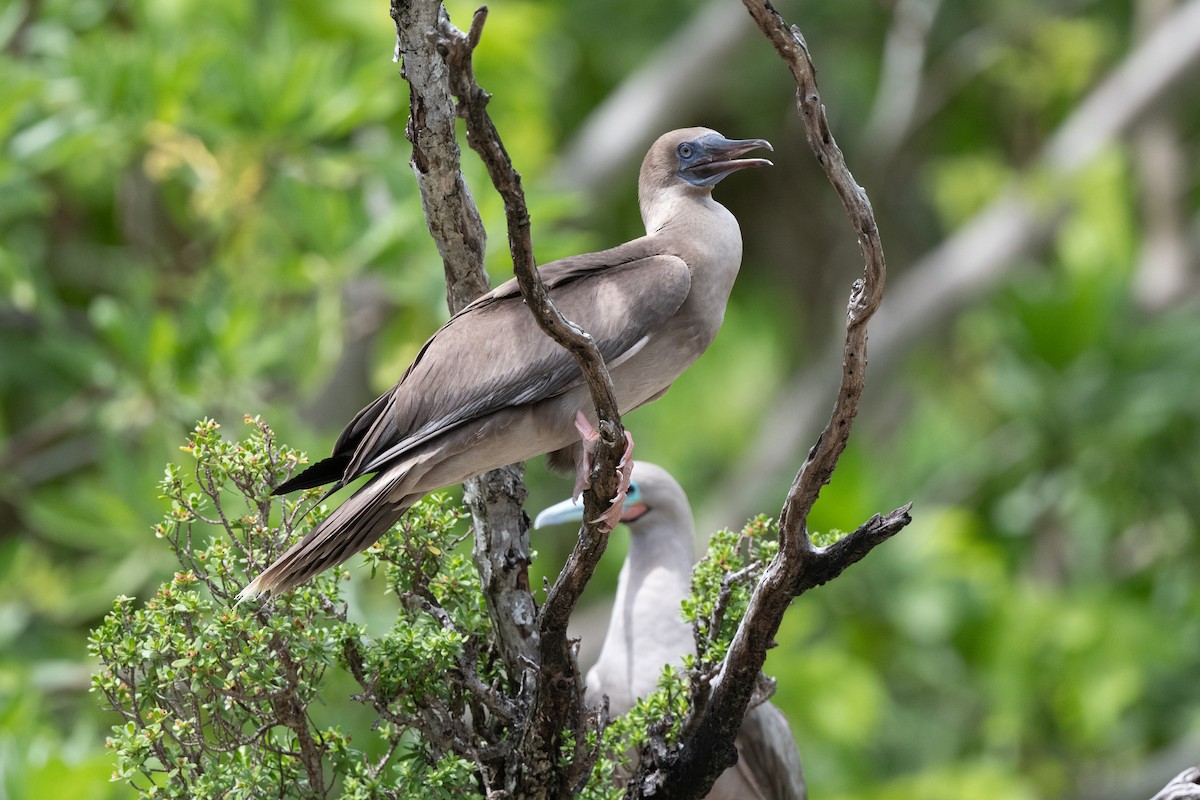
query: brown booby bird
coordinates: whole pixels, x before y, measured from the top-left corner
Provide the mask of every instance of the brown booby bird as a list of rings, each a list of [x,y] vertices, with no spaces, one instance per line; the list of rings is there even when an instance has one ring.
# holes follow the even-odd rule
[[[653,693],[664,665],[681,665],[684,655],[696,653],[692,629],[681,617],[681,602],[690,592],[690,576],[694,561],[694,523],[686,495],[674,478],[660,466],[636,460],[620,519],[630,527],[630,547],[620,573],[609,628],[596,662],[586,676],[586,700],[594,705],[607,695],[610,715],[628,712],[637,699]],[[748,710],[735,739],[739,762],[722,773],[707,796],[707,800],[802,800],[807,796],[800,759],[787,719],[772,703],[764,702]],[[535,527],[582,519],[582,503],[569,499],[538,513]]]
[[[452,317],[426,342],[397,385],[359,412],[338,437],[331,455],[274,489],[274,495],[332,483],[331,492],[370,472],[376,475],[249,584],[241,597],[289,589],[371,545],[422,495],[501,466],[559,450],[567,458],[579,458],[577,417],[581,412],[595,425],[595,411],[575,359],[538,328],[513,278],[484,295]],[[743,168],[771,164],[765,159],[740,157],[757,148],[772,148],[764,139],[730,140],[707,128],[687,128],[664,134],[652,145],[643,162],[638,181],[638,200],[647,235],[605,251],[565,258],[542,266],[539,273],[562,314],[591,334],[610,371],[621,414],[661,397],[673,381],[704,352],[718,331],[741,260],[742,244],[737,219],[712,198],[712,189],[723,177]]]

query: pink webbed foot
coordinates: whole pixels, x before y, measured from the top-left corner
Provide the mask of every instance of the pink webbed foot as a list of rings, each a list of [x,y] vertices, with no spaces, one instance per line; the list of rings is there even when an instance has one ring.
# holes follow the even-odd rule
[[[591,521],[595,524],[600,524],[605,532],[611,531],[620,520],[629,488],[633,463],[632,456],[634,444],[632,434],[625,432],[626,447],[621,459],[617,466],[619,480],[617,492],[608,509],[599,519]],[[577,500],[584,490],[590,486],[590,474],[593,455],[600,438],[599,434],[586,418],[582,412],[576,412],[575,425],[580,434],[583,445],[582,454],[577,464],[576,480],[572,497]]]

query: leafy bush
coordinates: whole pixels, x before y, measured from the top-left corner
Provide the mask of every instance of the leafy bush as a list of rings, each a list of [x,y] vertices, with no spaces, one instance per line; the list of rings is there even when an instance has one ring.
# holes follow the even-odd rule
[[[169,465],[160,486],[170,508],[155,529],[179,562],[180,570],[143,605],[123,595],[90,638],[90,650],[103,664],[92,686],[121,717],[106,744],[117,754],[112,780],[128,782],[142,797],[197,798],[263,797],[342,798],[460,797],[474,794],[484,749],[509,735],[513,702],[505,693],[507,676],[493,653],[481,585],[458,525],[464,513],[437,493],[415,506],[365,555],[372,572],[384,570],[387,589],[400,599],[395,622],[386,634],[374,636],[349,618],[341,590],[350,573],[344,567],[326,572],[299,588],[262,602],[237,603],[239,589],[325,515],[313,489],[294,501],[271,498],[270,490],[307,459],[302,454],[276,443],[269,425],[248,416],[249,436],[236,443],[223,438],[216,421],[200,421],[184,449],[195,459],[191,471]],[[588,749],[599,753],[585,798],[615,797],[624,793],[620,783],[653,733],[672,745],[696,688],[707,685],[745,609],[753,580],[775,549],[769,521],[759,517],[738,534],[722,531],[696,572],[693,595],[682,609],[696,627],[701,657],[681,667],[665,667],[658,691],[596,731]],[[376,743],[357,749],[342,726],[318,724],[311,710],[320,703],[357,703],[371,710]],[[348,699],[334,695],[329,675],[348,672],[360,690]]]
[[[144,605],[122,596],[91,638],[91,651],[103,664],[92,685],[123,718],[107,741],[118,762],[112,779],[130,782],[144,797],[327,797],[337,787],[345,798],[403,797],[444,787],[448,796],[464,785],[472,765],[447,754],[437,741],[420,741],[408,732],[461,707],[455,683],[445,678],[474,653],[466,637],[482,638],[484,619],[477,578],[468,559],[453,554],[460,513],[435,494],[411,510],[393,532],[370,550],[369,563],[386,568],[389,588],[403,599],[393,631],[373,639],[350,620],[339,590],[349,574],[345,569],[326,572],[298,589],[259,604],[234,602],[239,588],[322,516],[323,507],[305,515],[314,491],[295,501],[274,502],[269,489],[305,460],[300,453],[276,445],[267,423],[249,417],[250,437],[236,443],[225,440],[212,420],[201,421],[184,449],[195,457],[194,471],[169,467],[160,486],[172,506],[156,529],[178,558],[181,570]],[[363,688],[351,701],[371,705],[378,715],[374,728],[385,745],[382,759],[351,747],[350,737],[336,726],[316,725],[309,710],[326,687],[328,671],[347,668]]]

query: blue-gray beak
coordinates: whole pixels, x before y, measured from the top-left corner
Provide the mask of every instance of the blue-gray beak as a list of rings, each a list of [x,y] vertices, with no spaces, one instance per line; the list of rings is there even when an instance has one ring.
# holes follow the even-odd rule
[[[547,526],[582,520],[583,516],[583,503],[582,498],[576,500],[570,498],[545,509],[538,513],[532,525],[536,530]]]
[[[567,499],[549,507],[537,514],[533,524],[534,529],[540,529],[548,526],[570,522],[582,522],[584,510],[582,498],[579,499]],[[631,483],[628,490],[624,505],[625,509],[642,502],[641,494],[635,482]]]
[[[688,142],[681,143],[676,150],[680,165],[680,175],[695,186],[712,186],[733,172],[744,168],[773,165],[770,160],[759,158],[742,159],[738,157],[758,148],[773,149],[769,142],[762,139],[729,140],[713,132]]]

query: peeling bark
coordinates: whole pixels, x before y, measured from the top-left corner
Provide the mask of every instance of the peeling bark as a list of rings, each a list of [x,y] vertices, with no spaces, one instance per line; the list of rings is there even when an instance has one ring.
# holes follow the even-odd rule
[[[444,261],[449,305],[454,312],[487,289],[482,265],[485,237],[479,215],[461,173],[461,154],[454,136],[455,118],[465,118],[470,146],[478,153],[505,205],[510,253],[523,297],[542,330],[576,357],[591,392],[599,420],[600,443],[593,460],[592,486],[585,494],[585,519],[598,520],[617,492],[617,466],[625,449],[625,437],[607,368],[591,337],[556,310],[536,269],[522,184],[486,108],[489,97],[476,83],[471,60],[488,12],[479,8],[466,34],[454,26],[439,1],[424,0],[408,3],[392,0],[392,15],[397,27],[397,53],[404,59],[403,76],[410,82],[412,102],[407,134],[413,145],[412,166],[417,177],[428,225]],[[486,787],[524,797],[562,797],[590,769],[582,748],[587,717],[582,702],[582,683],[572,646],[566,638],[567,622],[607,543],[608,533],[593,523],[584,523],[576,546],[541,610],[536,608],[528,586],[529,523],[520,506],[526,494],[517,468],[509,467],[468,483],[467,500],[475,520],[475,561],[483,579],[487,605],[513,690],[524,705],[504,757],[504,768],[491,771],[504,785]],[[558,768],[566,731],[577,745],[566,769]]]

